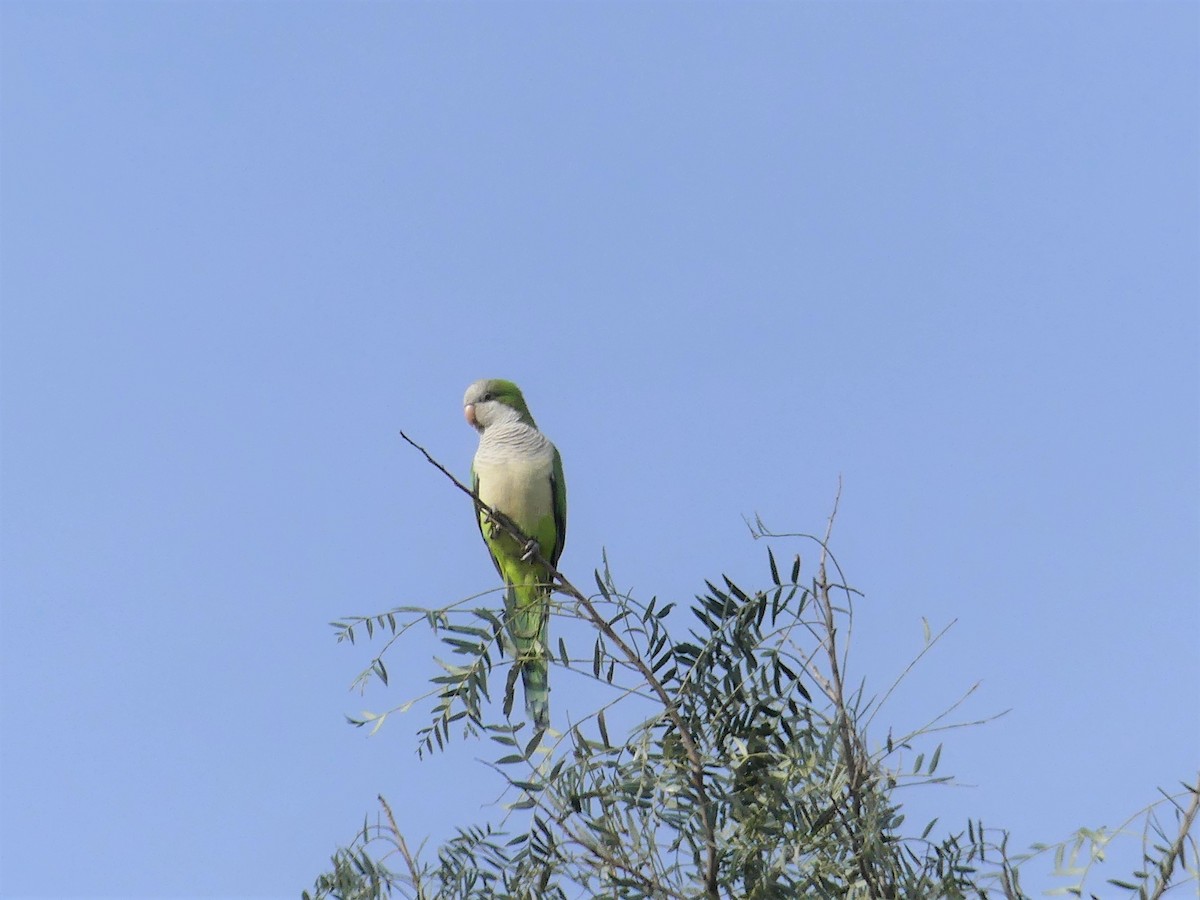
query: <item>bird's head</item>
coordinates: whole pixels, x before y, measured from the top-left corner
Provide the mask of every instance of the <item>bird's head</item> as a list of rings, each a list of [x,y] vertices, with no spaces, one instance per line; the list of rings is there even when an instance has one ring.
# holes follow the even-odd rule
[[[469,386],[464,396],[464,413],[468,423],[481,432],[489,426],[502,422],[517,422],[536,427],[519,387],[513,382],[501,379],[484,379],[475,382]]]

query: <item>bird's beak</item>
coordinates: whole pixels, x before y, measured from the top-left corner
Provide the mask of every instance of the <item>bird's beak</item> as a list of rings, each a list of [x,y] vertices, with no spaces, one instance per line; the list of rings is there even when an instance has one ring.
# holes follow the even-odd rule
[[[464,412],[467,423],[474,428],[478,428],[475,412],[474,404],[467,404],[464,409]]]

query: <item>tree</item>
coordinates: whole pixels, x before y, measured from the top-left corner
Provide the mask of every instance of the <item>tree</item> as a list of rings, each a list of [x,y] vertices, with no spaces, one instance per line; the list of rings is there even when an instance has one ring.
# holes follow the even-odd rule
[[[641,602],[618,589],[606,564],[595,573],[596,593],[585,593],[555,572],[556,618],[575,616],[589,625],[590,647],[577,653],[559,638],[553,662],[611,688],[611,698],[560,733],[501,718],[491,700],[494,675],[503,675],[504,708],[509,708],[519,669],[505,661],[505,624],[494,610],[461,602],[437,609],[406,607],[334,623],[340,641],[383,632],[391,637],[358,678],[387,682],[386,653],[418,625],[430,627],[453,657],[433,678],[431,721],[420,733],[420,756],[441,750],[452,740],[486,738],[500,750],[491,764],[505,781],[505,805],[501,819],[465,825],[430,858],[412,852],[384,797],[379,816],[338,852],[306,898],[649,898],[1022,898],[1018,857],[1009,854],[1007,833],[970,820],[961,832],[934,838],[935,820],[912,832],[895,797],[897,786],[950,781],[939,769],[943,745],[921,752],[935,734],[964,725],[948,719],[963,698],[918,730],[871,745],[866,727],[898,682],[878,697],[846,678],[855,596],[829,547],[837,501],[823,536],[772,533],[756,521],[751,534],[767,544],[763,585],[746,589],[727,578],[707,583],[686,614],[673,603]],[[1196,845],[1190,831],[1200,805],[1200,781],[1146,809],[1145,867],[1113,885],[1143,897],[1158,897],[1183,872],[1195,880]],[[1080,877],[1067,891],[1083,896],[1090,868],[1077,862],[1113,836],[1083,829],[1071,840],[1035,851],[1055,853],[1058,867]],[[800,554],[781,567],[775,548],[799,542],[811,545],[817,558],[812,574],[804,575]],[[379,729],[388,712],[350,720]],[[914,765],[898,768],[900,754],[916,754]],[[1176,816],[1170,829],[1159,820],[1169,808]],[[927,632],[925,652],[942,637]],[[422,449],[429,461],[468,491]]]

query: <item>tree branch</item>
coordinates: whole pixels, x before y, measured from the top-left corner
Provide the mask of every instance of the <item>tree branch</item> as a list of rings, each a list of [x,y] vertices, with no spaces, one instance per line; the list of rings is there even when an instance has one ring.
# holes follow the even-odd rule
[[[863,820],[862,785],[866,776],[863,754],[859,753],[858,737],[854,732],[844,698],[844,684],[839,663],[836,636],[836,625],[827,576],[828,545],[840,501],[841,479],[829,518],[824,539],[820,541],[821,551],[818,568],[819,588],[817,598],[824,620],[825,640],[830,669],[827,692],[836,709],[836,723],[847,770],[847,786],[854,812],[854,823],[844,822],[853,847],[857,866],[872,899],[883,896],[864,844],[861,831]]]

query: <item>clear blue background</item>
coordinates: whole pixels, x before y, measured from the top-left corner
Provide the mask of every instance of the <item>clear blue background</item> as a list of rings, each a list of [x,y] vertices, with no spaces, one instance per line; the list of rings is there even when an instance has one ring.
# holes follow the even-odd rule
[[[391,707],[423,690],[436,644],[421,634],[392,656],[392,690],[346,693],[371,651],[334,644],[328,620],[405,603],[441,604],[494,585],[465,499],[396,436],[401,427],[464,475],[476,438],[461,418],[461,391],[478,376],[514,378],[565,458],[572,508],[564,570],[585,585],[606,547],[620,584],[682,602],[723,571],[752,586],[766,578],[763,547],[749,540],[742,517],[758,513],[776,530],[819,530],[844,479],[835,546],[862,600],[852,670],[881,691],[922,646],[922,621],[958,624],[878,718],[873,737],[921,724],[981,678],[962,718],[1013,711],[991,725],[949,733],[940,768],[974,787],[913,791],[914,814],[962,828],[968,814],[1014,830],[1015,848],[1120,820],[1194,772],[1200,759],[1198,392],[1200,7],[1192,3],[655,4],[5,3],[0,7],[3,557],[0,890],[4,897],[295,897],[385,793],[413,838],[485,816],[500,787],[472,745],[422,764],[412,752],[423,712],[392,718],[373,739],[345,724],[342,714]],[[570,682],[560,681],[555,708],[572,710]]]

